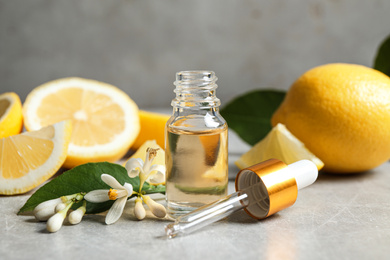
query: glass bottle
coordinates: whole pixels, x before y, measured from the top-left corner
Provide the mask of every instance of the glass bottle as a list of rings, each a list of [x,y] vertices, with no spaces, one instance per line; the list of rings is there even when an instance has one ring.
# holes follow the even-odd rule
[[[172,100],[173,114],[167,123],[165,143],[166,155],[166,194],[168,214],[175,218],[216,200],[226,196],[228,180],[228,128],[226,122],[219,113],[220,100],[216,97],[217,79],[213,71],[183,71],[176,73],[175,89],[176,97]]]

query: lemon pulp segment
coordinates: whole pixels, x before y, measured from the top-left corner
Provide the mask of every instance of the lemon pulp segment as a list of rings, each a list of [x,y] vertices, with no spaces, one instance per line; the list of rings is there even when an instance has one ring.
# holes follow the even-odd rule
[[[28,132],[0,139],[0,194],[18,194],[28,191],[42,183],[55,174],[65,161],[67,151],[71,136],[71,120],[60,122],[56,124],[48,126],[37,131]]]

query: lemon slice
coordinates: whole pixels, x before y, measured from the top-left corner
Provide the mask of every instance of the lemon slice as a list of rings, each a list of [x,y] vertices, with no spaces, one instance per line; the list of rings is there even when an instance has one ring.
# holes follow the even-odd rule
[[[36,88],[27,96],[26,101],[23,106],[23,111],[25,126],[27,130],[36,130],[44,126],[67,119],[71,119],[73,123],[73,132],[68,152],[68,156],[64,164],[65,167],[69,168],[89,162],[109,161],[113,162],[121,158],[128,150],[135,140],[140,130],[138,108],[134,101],[125,93],[119,89],[111,85],[97,81],[78,78],[65,78],[49,82]]]
[[[165,130],[165,126],[167,122],[170,117],[170,115],[163,114],[151,112],[140,110],[139,113],[141,129],[140,133],[132,146],[132,149],[137,149],[148,140],[155,140],[159,146],[164,147]]]
[[[0,138],[2,138],[21,133],[23,127],[22,108],[21,102],[19,96],[15,93],[11,92],[7,92],[0,95]]]
[[[66,158],[69,141],[70,141],[72,128],[71,121],[61,121],[56,124],[48,126],[37,131],[28,132],[0,139],[0,194],[10,195],[23,193],[32,189],[41,184],[55,174],[62,165]]]
[[[256,144],[246,153],[239,158],[235,163],[240,169],[242,169],[261,162],[272,158],[281,160],[287,164],[290,164],[303,159],[311,160],[316,165],[319,171],[324,165],[324,163],[306,148],[302,142],[297,139],[294,135],[292,135],[284,125],[279,123],[275,126],[265,138]]]
[[[149,140],[145,142],[140,146],[140,148],[122,165],[125,166],[127,162],[127,161],[133,158],[138,158],[142,160],[144,163],[146,156],[146,152],[147,148],[159,149],[156,156],[155,156],[153,160],[152,165],[156,164],[165,166],[165,151],[157,144],[156,140]],[[153,182],[153,175],[146,180],[146,181],[153,185],[156,185],[165,184],[165,182],[166,181],[157,183],[158,182]]]

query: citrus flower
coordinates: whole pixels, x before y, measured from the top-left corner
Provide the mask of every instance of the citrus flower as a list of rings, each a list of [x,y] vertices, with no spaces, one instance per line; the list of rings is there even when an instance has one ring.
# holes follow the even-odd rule
[[[162,218],[166,216],[166,210],[164,206],[158,203],[153,200],[148,196],[143,196],[141,192],[144,182],[146,181],[150,183],[163,183],[165,180],[165,173],[166,169],[164,165],[157,165],[159,164],[152,165],[153,160],[156,156],[159,148],[156,149],[148,147],[146,151],[146,157],[144,162],[139,158],[132,158],[127,162],[125,166],[128,173],[129,177],[133,178],[139,175],[140,182],[140,186],[137,199],[135,201],[134,213],[136,217],[140,220],[144,219],[146,213],[142,203],[142,200],[147,204],[153,215],[157,217]]]
[[[115,223],[121,216],[128,197],[132,196],[133,192],[133,188],[131,184],[127,183],[121,185],[115,178],[110,175],[106,174],[102,174],[101,177],[102,181],[106,183],[106,184],[112,188],[108,190],[104,189],[96,190],[88,192],[84,197],[87,201],[94,203],[99,203],[111,200],[116,200],[108,212],[106,216],[105,223],[110,224]]]
[[[128,173],[129,177],[133,178],[139,175],[140,181],[140,187],[139,191],[141,191],[144,181],[155,183],[163,183],[165,180],[165,174],[166,168],[162,165],[152,165],[153,160],[157,154],[158,149],[154,149],[149,147],[147,150],[146,157],[144,162],[139,158],[132,158],[127,162],[125,166]]]

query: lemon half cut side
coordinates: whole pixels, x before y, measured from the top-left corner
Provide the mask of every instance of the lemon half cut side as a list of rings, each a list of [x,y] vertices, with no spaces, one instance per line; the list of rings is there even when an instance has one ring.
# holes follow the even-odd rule
[[[19,96],[15,93],[11,92],[7,92],[0,95],[0,138],[2,138],[17,134],[19,134],[22,130],[23,126],[22,109],[22,105]]]
[[[57,123],[43,128],[37,131],[25,132],[21,134],[0,139],[0,194],[7,195],[20,194],[28,191],[38,186],[55,174],[62,165],[66,159],[69,142],[71,137],[72,125],[70,120]]]
[[[114,162],[121,158],[128,150],[134,142],[138,135],[140,128],[138,109],[137,105],[126,93],[114,86],[98,81],[80,78],[65,78],[52,81],[44,84],[34,89],[27,97],[23,107],[23,113],[25,120],[25,126],[27,130],[35,130],[62,120],[70,119],[73,123],[73,131],[71,141],[69,145],[68,156],[64,164],[65,167],[69,168],[89,162],[109,161]]]
[[[235,163],[240,169],[242,169],[272,158],[281,160],[287,164],[290,164],[300,160],[307,159],[312,161],[316,165],[318,170],[322,169],[324,167],[324,163],[306,148],[303,143],[290,133],[284,125],[279,123],[273,128],[265,138],[256,144],[246,153],[239,158]]]

